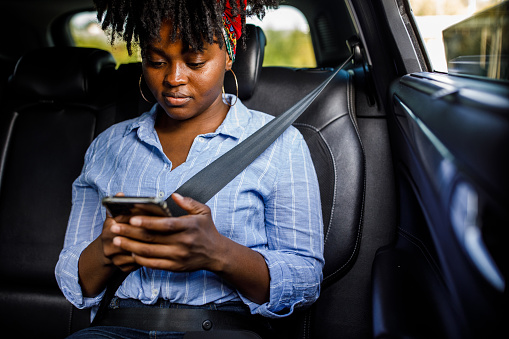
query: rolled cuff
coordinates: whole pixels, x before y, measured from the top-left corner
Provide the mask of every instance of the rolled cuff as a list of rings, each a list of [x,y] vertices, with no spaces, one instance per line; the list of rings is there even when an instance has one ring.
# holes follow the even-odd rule
[[[78,266],[80,257],[82,252],[91,242],[85,242],[68,248],[61,252],[58,262],[55,269],[55,276],[58,284],[66,299],[79,309],[89,308],[98,305],[102,299],[104,291],[95,297],[94,298],[84,297],[79,282]]]
[[[272,318],[280,318],[285,317],[293,313],[295,309],[308,307],[317,300],[320,292],[320,286],[322,279],[322,269],[323,265],[321,260],[313,258],[305,258],[295,254],[284,254],[276,251],[266,250],[256,250],[263,255],[269,269],[270,277],[270,293],[269,302],[262,304],[257,304],[247,298],[240,293],[238,294],[245,304],[249,306],[252,314],[259,314],[265,317]]]

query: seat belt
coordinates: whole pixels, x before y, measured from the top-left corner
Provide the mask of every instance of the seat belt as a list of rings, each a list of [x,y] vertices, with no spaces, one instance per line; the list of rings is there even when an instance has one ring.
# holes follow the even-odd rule
[[[275,141],[310,105],[342,68],[344,68],[353,58],[353,53],[350,57],[316,88],[286,111],[262,127],[250,136],[204,168],[182,185],[175,192],[185,197],[189,197],[202,203],[206,203],[225,186],[239,174]],[[181,216],[186,213],[172,200],[171,195],[166,201],[173,216]]]
[[[204,168],[178,188],[175,192],[185,197],[189,197],[202,203],[206,203],[225,186],[239,174],[273,143],[311,104],[337,74],[342,69],[354,58],[355,53],[353,49],[351,55],[333,73],[311,92],[286,111],[268,123]],[[107,309],[110,302],[118,288],[129,274],[118,270],[110,279],[95,319],[100,319]],[[172,200],[171,195],[166,201],[173,216],[181,216],[187,214]]]

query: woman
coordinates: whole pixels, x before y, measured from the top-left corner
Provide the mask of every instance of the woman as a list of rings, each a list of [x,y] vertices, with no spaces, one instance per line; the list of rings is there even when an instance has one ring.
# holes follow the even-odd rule
[[[108,314],[118,308],[142,308],[140,318],[146,308],[173,308],[226,310],[275,318],[291,314],[295,308],[308,306],[318,298],[323,262],[322,221],[317,179],[306,144],[297,130],[290,127],[257,159],[205,205],[177,194],[172,195],[173,201],[189,214],[182,217],[124,216],[114,218],[107,216],[101,204],[102,197],[117,194],[167,197],[202,168],[250,135],[271,119],[268,115],[247,109],[235,96],[221,94],[225,72],[230,71],[235,57],[236,44],[244,28],[246,14],[263,15],[263,5],[276,5],[270,1],[249,1],[250,13],[246,12],[246,3],[215,1],[137,1],[95,1],[104,28],[112,28],[112,37],[121,36],[127,43],[130,52],[132,40],[138,41],[142,51],[143,78],[157,102],[152,110],[135,119],[112,126],[94,141],[87,152],[82,173],[73,186],[73,204],[64,246],[56,270],[57,281],[65,296],[78,308],[97,307],[103,297],[105,288],[115,271],[131,272],[117,291]],[[141,328],[120,322],[87,329],[77,334],[83,336],[99,334],[135,336]],[[182,335],[187,329],[176,324],[174,329],[170,325],[157,335]],[[149,325],[144,334],[159,328]]]

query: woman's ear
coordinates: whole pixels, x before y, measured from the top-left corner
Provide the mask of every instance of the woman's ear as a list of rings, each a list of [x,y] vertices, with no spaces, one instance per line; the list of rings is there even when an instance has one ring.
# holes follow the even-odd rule
[[[226,52],[226,61],[225,70],[227,71],[231,69],[233,64],[233,62],[230,57],[228,52]]]

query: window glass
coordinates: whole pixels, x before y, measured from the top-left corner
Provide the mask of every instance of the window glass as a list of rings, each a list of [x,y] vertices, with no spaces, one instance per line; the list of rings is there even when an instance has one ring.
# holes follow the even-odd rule
[[[299,10],[291,6],[282,5],[277,10],[268,10],[262,21],[254,17],[246,19],[246,21],[261,27],[266,35],[267,41],[263,66],[284,66],[301,68],[306,67],[316,67],[316,61],[313,49],[308,22]]]
[[[269,10],[261,22],[256,18],[248,18],[246,22],[261,26],[267,38],[264,60],[264,66],[314,67],[316,67],[316,63],[307,22],[301,12],[291,6],[282,6],[276,10]],[[111,52],[115,58],[118,64],[141,61],[140,51],[133,48],[133,55],[129,56],[126,50],[125,44],[120,41],[111,46],[110,42],[97,21],[96,12],[82,12],[73,16],[70,22],[70,30],[76,46],[101,48]]]
[[[419,30],[424,42],[433,67],[435,71],[486,77],[497,79],[509,80],[509,17],[509,0],[409,0]]]
[[[111,52],[117,63],[117,65],[122,64],[141,61],[141,56],[139,50],[133,45],[133,55],[129,56],[126,48],[126,44],[121,41],[116,42],[112,47],[109,38],[102,29],[97,19],[97,13],[93,11],[76,13],[70,20],[70,31],[74,41],[74,45],[80,47],[90,47],[103,49]]]

